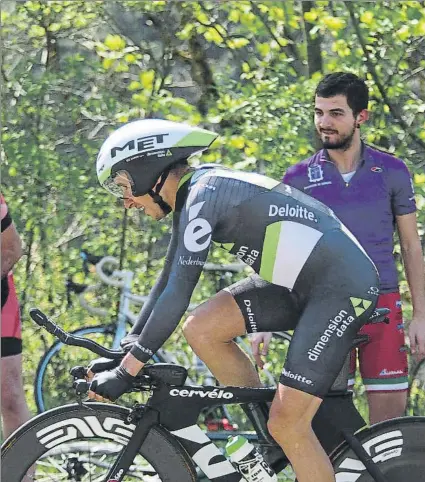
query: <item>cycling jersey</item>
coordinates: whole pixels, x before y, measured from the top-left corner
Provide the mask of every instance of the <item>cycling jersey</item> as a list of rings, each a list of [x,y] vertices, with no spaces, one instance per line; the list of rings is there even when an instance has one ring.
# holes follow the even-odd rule
[[[329,330],[336,330],[339,323],[347,322],[345,330],[358,314],[369,314],[375,303],[375,294],[367,294],[367,288],[377,289],[377,278],[374,266],[360,245],[329,208],[320,202],[295,189],[258,174],[240,172],[221,168],[205,169],[201,168],[184,176],[180,183],[176,199],[176,209],[174,213],[172,235],[163,271],[147,300],[132,333],[142,333],[130,352],[141,361],[146,362],[171,334],[185,312],[213,241],[253,268],[263,281],[303,294],[303,286],[308,285],[309,296],[313,296],[310,287],[312,279],[317,286],[321,283],[320,273],[325,265],[314,256],[315,251],[321,252],[327,265],[333,265],[336,270],[344,263],[343,278],[337,281],[333,273],[331,284],[326,282],[327,292],[320,295],[332,296],[331,285],[339,282],[346,296],[352,287],[350,297],[344,297],[344,310],[340,306],[337,312],[346,312]],[[348,283],[347,261],[337,246],[340,242],[345,243],[362,259],[367,286],[356,292],[357,285]],[[336,250],[336,256],[332,257],[332,250]]]
[[[416,210],[412,182],[407,168],[403,162],[388,154],[363,145],[361,164],[349,182],[345,182],[334,163],[330,161],[326,150],[321,150],[307,160],[289,168],[282,181],[300,189],[328,205],[349,228],[361,243],[378,268],[381,292],[377,306],[390,308],[390,325],[367,325],[362,328],[362,333],[369,336],[369,343],[361,345],[358,349],[360,371],[367,391],[390,391],[405,390],[407,386],[407,352],[404,346],[404,338],[400,300],[398,292],[398,277],[393,252],[394,244],[393,239],[395,216],[412,213]],[[355,373],[356,357],[352,356],[351,371]]]
[[[326,150],[322,149],[309,158],[289,168],[283,178],[283,182],[301,190],[329,206],[357,238],[377,267],[380,277],[381,292],[394,292],[398,290],[398,276],[393,252],[394,246],[393,238],[395,223],[395,216],[408,214],[416,211],[412,180],[406,166],[401,160],[363,144],[362,158],[361,163],[350,181],[346,183],[334,163],[330,161]]]

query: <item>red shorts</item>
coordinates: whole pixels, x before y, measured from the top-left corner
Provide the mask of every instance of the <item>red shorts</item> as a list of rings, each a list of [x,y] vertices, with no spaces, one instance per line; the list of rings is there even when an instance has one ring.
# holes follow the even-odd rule
[[[1,311],[1,356],[3,357],[20,354],[22,351],[20,310],[12,275],[8,275],[9,290],[9,294],[6,302]]]
[[[405,338],[403,326],[402,310],[399,292],[380,294],[377,304],[377,308],[387,308],[392,311],[388,316],[391,322],[387,325],[382,323],[374,325],[364,325],[360,333],[369,335],[370,341],[366,344],[361,345],[357,350],[360,371],[366,391],[384,392],[397,391],[403,391],[408,389],[408,369],[407,350],[405,344]],[[353,385],[356,366],[356,351],[354,350],[351,355],[350,376],[349,385]]]

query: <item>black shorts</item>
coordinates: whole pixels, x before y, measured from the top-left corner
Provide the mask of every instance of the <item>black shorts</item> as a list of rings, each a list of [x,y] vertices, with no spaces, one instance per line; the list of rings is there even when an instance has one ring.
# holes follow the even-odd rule
[[[373,312],[377,301],[376,289],[379,285],[379,279],[375,266],[363,251],[345,234],[338,229],[325,234],[314,249],[298,277],[293,290],[266,282],[256,275],[242,280],[225,289],[232,294],[244,317],[248,333],[267,331],[295,330],[279,383],[324,398],[341,369],[353,341],[360,328],[366,323]]]

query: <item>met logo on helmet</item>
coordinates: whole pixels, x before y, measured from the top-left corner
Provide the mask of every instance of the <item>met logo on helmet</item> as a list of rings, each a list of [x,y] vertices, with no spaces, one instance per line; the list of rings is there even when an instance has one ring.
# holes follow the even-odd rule
[[[157,148],[162,148],[158,145],[164,143],[164,137],[170,134],[157,134],[143,137],[137,139],[133,139],[129,141],[121,147],[119,146],[113,147],[111,150],[111,158],[115,158],[118,151],[123,151],[127,149],[130,151],[137,149],[137,152],[145,152],[153,150]]]

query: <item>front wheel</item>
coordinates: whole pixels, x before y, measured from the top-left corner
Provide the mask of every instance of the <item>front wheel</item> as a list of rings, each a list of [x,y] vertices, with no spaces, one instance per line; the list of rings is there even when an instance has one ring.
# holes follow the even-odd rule
[[[377,424],[368,429],[358,432],[356,436],[370,456],[384,475],[386,482],[399,482],[404,481],[425,482],[425,417],[404,417],[390,420]],[[343,443],[331,457],[336,476],[336,482],[375,482],[363,464],[347,444]]]
[[[104,481],[107,473],[117,458],[123,446],[127,443],[135,428],[133,424],[125,423],[130,410],[121,407],[98,403],[90,403],[85,406],[77,405],[69,405],[51,410],[37,416],[28,422],[6,440],[2,446],[1,457],[2,472],[7,478],[7,482],[23,482],[29,480],[44,482],[91,482]],[[179,443],[170,434],[157,425],[149,433],[133,463],[124,478],[123,482],[194,482],[196,476],[191,460]]]

